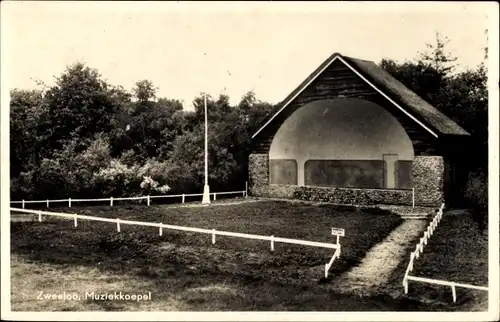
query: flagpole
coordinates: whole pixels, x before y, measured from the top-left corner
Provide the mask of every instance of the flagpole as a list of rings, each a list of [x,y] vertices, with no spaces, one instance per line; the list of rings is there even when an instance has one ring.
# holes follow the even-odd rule
[[[207,109],[207,102],[206,93],[204,96],[204,103],[205,125],[205,156],[204,154],[205,160],[205,171],[204,188],[202,202],[202,204],[210,204],[210,192],[208,182],[208,130]]]

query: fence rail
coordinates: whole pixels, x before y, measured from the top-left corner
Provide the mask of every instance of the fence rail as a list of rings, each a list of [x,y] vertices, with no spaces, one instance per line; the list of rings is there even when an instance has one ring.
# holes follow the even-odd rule
[[[72,199],[72,198],[64,199],[60,199],[32,200],[24,200],[10,201],[11,204],[21,204],[23,209],[25,209],[25,205],[28,204],[45,203],[48,209],[51,203],[56,203],[67,202],[70,208],[74,202],[96,202],[109,201],[112,207],[114,201],[134,200],[147,200],[147,204],[149,207],[151,203],[151,199],[168,198],[181,198],[181,203],[185,203],[185,197],[196,197],[203,196],[203,193],[196,193],[194,194],[187,194],[165,195],[153,195],[130,197],[120,197],[98,198],[89,199],[81,198]],[[214,199],[212,200],[216,201],[218,195],[234,195],[241,194],[244,198],[248,197],[248,184],[245,185],[245,190],[237,191],[217,192],[213,192],[209,194]]]
[[[341,245],[337,236],[337,243],[326,243],[279,237],[273,235],[269,236],[232,232],[213,229],[207,229],[150,222],[143,222],[137,221],[108,218],[84,215],[44,211],[16,208],[11,207],[9,211],[38,215],[38,221],[42,223],[42,216],[53,216],[74,219],[74,226],[77,227],[78,223],[78,219],[96,221],[115,223],[117,226],[117,232],[121,231],[121,224],[130,225],[156,227],[159,228],[159,235],[162,236],[164,228],[166,229],[203,233],[212,235],[212,244],[215,244],[216,235],[244,238],[249,239],[270,241],[271,251],[274,251],[274,243],[278,242],[299,245],[335,249],[335,252],[330,261],[325,266],[325,278],[328,278],[328,271],[336,258],[340,257]]]
[[[416,246],[415,251],[410,253],[410,260],[404,275],[403,282],[403,286],[406,295],[408,292],[408,280],[425,283],[448,286],[450,286],[452,292],[453,302],[456,302],[456,287],[459,287],[473,289],[488,291],[488,287],[480,286],[476,286],[468,284],[452,282],[443,280],[426,278],[421,277],[411,276],[408,274],[414,269],[414,261],[419,258],[420,255],[423,251],[425,245],[427,245],[428,239],[432,236],[443,216],[444,203],[442,204],[437,214],[429,224],[426,231],[425,230],[424,235]]]
[[[453,302],[456,302],[456,287],[460,287],[464,288],[480,290],[484,291],[488,291],[489,289],[488,287],[471,285],[469,284],[453,282],[443,280],[426,278],[411,276],[407,275],[409,276],[406,276],[407,280],[412,280],[414,281],[437,285],[450,286],[452,292]]]

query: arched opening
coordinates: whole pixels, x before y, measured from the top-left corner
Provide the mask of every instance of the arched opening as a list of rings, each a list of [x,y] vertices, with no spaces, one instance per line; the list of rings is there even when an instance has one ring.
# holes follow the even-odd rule
[[[405,130],[396,118],[379,105],[369,101],[353,98],[346,98],[334,100],[322,100],[309,103],[300,108],[287,118],[277,131],[270,146],[269,157],[270,161],[269,176],[271,184],[289,184],[303,186],[324,186],[329,187],[411,189],[412,185],[411,181],[412,161],[414,157],[413,145]]]

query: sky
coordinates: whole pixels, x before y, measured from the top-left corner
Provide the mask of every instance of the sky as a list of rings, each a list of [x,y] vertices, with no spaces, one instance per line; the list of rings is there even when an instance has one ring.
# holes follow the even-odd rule
[[[59,76],[69,64],[80,61],[92,68],[96,68],[109,83],[131,89],[136,81],[150,79],[158,88],[157,96],[183,100],[186,108],[190,110],[193,98],[201,92],[212,94],[226,93],[235,104],[246,91],[253,90],[259,99],[273,103],[279,102],[333,52],[378,62],[384,57],[402,61],[415,58],[418,51],[425,50],[425,43],[434,43],[436,31],[451,39],[448,48],[458,59],[459,68],[475,67],[483,60],[486,43],[484,32],[488,25],[487,13],[492,9],[484,4],[460,3],[449,4],[434,2],[429,4],[308,2],[304,3],[204,3],[106,2],[16,2],[2,2],[3,42],[7,56],[9,88],[36,88],[35,78],[50,85],[54,83],[54,76]]]

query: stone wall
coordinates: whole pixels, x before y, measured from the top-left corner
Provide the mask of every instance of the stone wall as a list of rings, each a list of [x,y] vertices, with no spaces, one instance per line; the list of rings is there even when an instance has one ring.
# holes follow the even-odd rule
[[[248,165],[249,169],[249,194],[256,196],[263,196],[266,192],[267,188],[269,184],[269,158],[268,154],[249,154],[249,161]]]
[[[334,204],[355,205],[375,205],[379,204],[402,205],[412,205],[412,191],[404,190],[372,189],[339,188],[323,187],[311,187],[303,186],[303,187],[288,185],[275,185],[271,184],[267,191],[267,197],[302,200],[307,201],[330,202]]]
[[[415,189],[415,204],[422,206],[440,206],[444,201],[444,160],[442,156],[415,156],[412,167],[413,185]]]
[[[336,188],[269,184],[269,158],[267,154],[251,154],[249,158],[249,193],[254,196],[274,198],[294,199],[310,201],[319,201],[340,204],[373,205],[378,204],[412,205],[412,190]],[[415,205],[432,207],[437,206],[444,202],[444,161],[442,156],[416,156],[413,161],[412,172],[415,191]]]

